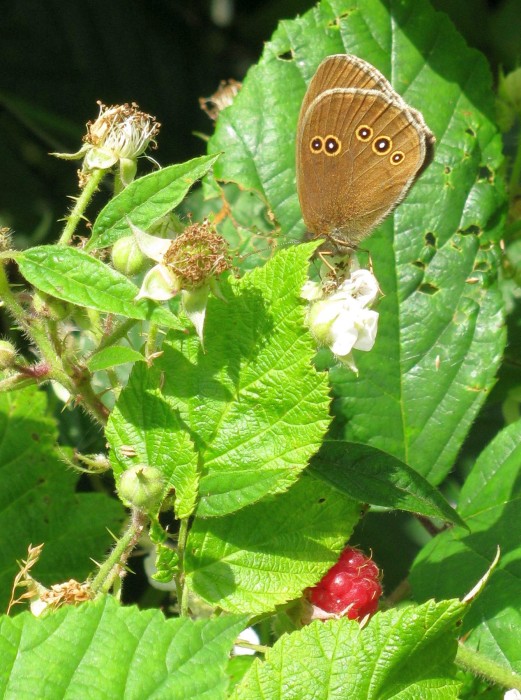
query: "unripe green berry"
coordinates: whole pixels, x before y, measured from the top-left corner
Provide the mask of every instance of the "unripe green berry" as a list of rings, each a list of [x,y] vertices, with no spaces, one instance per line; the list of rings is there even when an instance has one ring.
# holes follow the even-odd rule
[[[121,499],[127,506],[137,508],[138,510],[150,512],[158,509],[161,503],[164,484],[163,478],[161,473],[158,469],[144,465],[137,465],[126,470],[120,477],[118,488],[118,492]]]
[[[8,341],[0,340],[0,370],[4,370],[12,367],[16,359],[17,352],[15,347]]]
[[[128,236],[117,240],[112,249],[112,263],[115,269],[126,276],[134,276],[143,270],[147,264],[147,257],[142,253],[133,236]]]

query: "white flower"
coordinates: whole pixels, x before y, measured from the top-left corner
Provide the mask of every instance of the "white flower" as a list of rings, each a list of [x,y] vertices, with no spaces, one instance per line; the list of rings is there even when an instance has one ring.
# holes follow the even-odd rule
[[[357,373],[357,369],[351,354],[353,349],[368,351],[374,346],[377,331],[378,313],[368,307],[376,300],[378,293],[378,283],[370,271],[361,269],[355,271],[332,292],[328,294],[325,290],[315,283],[305,283],[301,296],[312,301],[308,314],[308,324],[313,335],[320,345],[329,347],[336,357],[344,364]]]

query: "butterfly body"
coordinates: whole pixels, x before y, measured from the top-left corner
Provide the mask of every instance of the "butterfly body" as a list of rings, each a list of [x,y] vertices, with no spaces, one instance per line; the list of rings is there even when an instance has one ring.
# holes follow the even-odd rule
[[[297,136],[297,188],[304,222],[311,233],[347,247],[354,247],[374,229],[403,199],[416,179],[432,160],[435,139],[426,125],[420,112],[407,105],[382,75],[371,65],[356,57],[343,54],[328,57],[321,63],[309,85],[301,107]]]

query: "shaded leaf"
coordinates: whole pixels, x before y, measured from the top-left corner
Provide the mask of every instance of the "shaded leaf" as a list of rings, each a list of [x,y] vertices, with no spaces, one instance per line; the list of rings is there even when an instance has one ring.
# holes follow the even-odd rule
[[[436,488],[412,469],[392,456],[369,446],[338,441],[325,441],[320,451],[312,458],[311,467],[313,473],[348,495],[362,502],[385,507],[405,510],[431,517],[439,518],[465,527],[465,523]]]
[[[374,270],[384,296],[379,305],[379,336],[371,353],[355,353],[360,377],[338,366],[331,373],[339,419],[336,434],[348,441],[369,444],[395,456],[436,484],[447,474],[475,416],[491,388],[505,343],[502,304],[496,281],[498,250],[490,242],[500,238],[505,195],[501,173],[502,161],[501,140],[495,125],[491,75],[484,57],[467,46],[444,15],[435,12],[425,0],[383,3],[378,0],[326,0],[296,20],[280,22],[258,65],[251,69],[232,105],[221,114],[209,145],[210,151],[224,151],[214,170],[217,177],[256,191],[266,200],[281,228],[281,241],[300,239],[304,232],[295,185],[295,138],[298,114],[305,89],[321,60],[328,54],[347,52],[362,57],[381,71],[410,105],[422,111],[428,125],[438,138],[435,159],[397,210],[364,244],[370,251]]]
[[[18,568],[15,561],[25,559],[28,546],[44,543],[42,556],[34,570],[34,576],[47,586],[73,577],[81,581],[89,574],[93,567],[91,557],[99,560],[112,540],[108,529],[116,533],[125,514],[120,502],[100,493],[76,493],[78,476],[68,469],[55,450],[57,436],[55,423],[47,416],[46,395],[40,390],[28,388],[12,394],[6,393],[0,394],[0,468],[3,486],[0,490],[0,531],[5,534],[0,539],[0,608],[6,609],[13,580]]]
[[[420,600],[431,596],[446,597],[466,594],[483,575],[494,558],[498,545],[501,553],[499,562],[484,590],[472,606],[466,618],[463,632],[467,632],[466,644],[505,667],[521,675],[521,639],[511,631],[521,626],[521,546],[515,534],[521,531],[521,422],[518,421],[502,431],[481,454],[462,489],[458,510],[470,529],[470,534],[458,527],[442,533],[423,548],[414,565],[410,578],[415,596]]]

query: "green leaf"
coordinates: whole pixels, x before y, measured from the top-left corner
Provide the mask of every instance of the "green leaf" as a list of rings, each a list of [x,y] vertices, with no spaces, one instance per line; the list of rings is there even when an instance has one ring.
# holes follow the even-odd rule
[[[74,607],[67,606],[39,620],[26,612],[14,619],[3,617],[0,624],[0,695],[5,698],[38,698],[42,700],[56,700],[60,698],[80,698],[84,700],[140,700],[151,697],[184,700],[191,698],[211,700],[225,697],[228,681],[225,671],[233,641],[247,623],[245,617],[225,616],[213,620],[165,619],[161,612],[152,610],[140,611],[134,607],[120,607],[112,597]]]
[[[457,648],[458,625],[465,608],[459,601],[444,601],[437,603],[431,601],[421,606],[390,610],[384,613],[377,613],[364,628],[358,622],[345,619],[317,621],[290,635],[283,635],[262,661],[258,658],[240,683],[232,697],[236,700],[257,700],[261,698],[312,698],[316,700],[354,699],[377,700],[384,698],[404,698],[427,700],[448,700],[458,698],[459,682],[455,680],[454,660]]]
[[[42,555],[33,573],[45,586],[73,578],[81,581],[89,574],[93,567],[91,558],[100,559],[112,540],[108,530],[117,532],[125,513],[120,503],[100,493],[76,493],[78,477],[66,467],[55,449],[57,438],[55,422],[47,417],[47,403],[45,393],[34,388],[27,388],[12,394],[0,393],[0,468],[2,483],[0,491],[0,531],[5,534],[0,540],[0,608],[6,609],[13,580],[18,570],[16,561],[26,558],[28,545],[45,544]]]
[[[185,569],[188,585],[207,602],[228,611],[258,613],[264,612],[301,595],[304,588],[315,584],[336,561],[360,516],[360,504],[340,494],[319,480],[305,474],[287,492],[264,500],[224,518],[196,519],[190,532],[185,554]]]
[[[344,493],[364,503],[409,511],[431,517],[439,518],[465,527],[464,521],[448,503],[438,490],[416,472],[399,460],[390,455],[369,446],[338,441],[326,441],[319,452],[313,458],[310,466],[313,473]]]
[[[160,370],[156,367],[151,368],[140,364],[134,367],[126,387],[122,391],[107,424],[106,436],[111,448],[111,460],[115,473],[118,477],[125,469],[138,464],[145,464],[159,469],[165,478],[164,493],[165,498],[172,486],[176,491],[175,509],[177,518],[187,518],[194,509],[197,494],[198,478],[197,456],[191,439],[177,411],[172,409],[163,397],[159,388],[162,379]],[[135,457],[128,457],[123,446],[131,446],[135,453]]]
[[[228,287],[221,286],[227,302],[210,297],[207,308],[204,335],[204,352],[194,332],[189,336],[176,332],[162,345],[163,354],[155,363],[164,375],[163,394],[180,415],[195,442],[202,466],[198,515],[203,517],[227,514],[253,503],[266,495],[284,491],[294,482],[320,444],[329,422],[329,398],[326,374],[317,372],[310,364],[315,353],[314,344],[304,324],[305,305],[299,295],[306,276],[309,256],[317,244],[312,243],[279,252],[266,266],[248,273],[241,280],[231,279]]]
[[[363,245],[368,248],[383,297],[379,305],[379,332],[375,347],[370,353],[355,352],[359,376],[337,366],[331,373],[339,419],[337,434],[350,442],[367,443],[397,457],[434,483],[439,483],[449,471],[475,416],[490,391],[505,343],[502,302],[496,283],[498,248],[488,244],[501,236],[505,198],[502,176],[502,142],[495,125],[492,80],[485,58],[467,46],[445,15],[435,12],[425,0],[384,3],[379,0],[325,0],[297,20],[280,22],[258,65],[251,69],[232,105],[221,113],[208,149],[224,152],[215,169],[216,177],[259,192],[271,207],[286,241],[301,238],[304,232],[295,185],[295,138],[298,114],[305,89],[321,60],[328,54],[351,52],[370,62],[384,74],[408,103],[420,110],[437,137],[435,159],[397,210]]]
[[[49,245],[29,249],[15,256],[23,276],[38,289],[53,296],[77,305],[140,320],[149,320],[173,328],[178,328],[180,323],[176,316],[166,309],[148,300],[135,301],[139,289],[122,274],[81,250],[63,246]]]
[[[470,529],[470,534],[459,527],[442,533],[433,539],[421,552],[415,563],[411,576],[411,582],[416,598],[458,596],[465,595],[483,575],[494,558],[498,545],[501,551],[500,560],[484,590],[473,604],[466,618],[463,632],[468,633],[466,644],[511,670],[521,674],[521,639],[511,631],[521,627],[521,546],[517,535],[521,530],[521,422],[517,421],[502,431],[481,454],[463,487],[458,510]]]
[[[135,180],[118,195],[109,201],[97,218],[92,231],[92,236],[86,247],[87,250],[98,249],[110,246],[121,237],[132,235],[128,220],[141,229],[146,230],[181,202],[192,185],[209,171],[219,156],[217,155],[199,157],[185,163],[172,165]]]
[[[92,372],[108,369],[122,364],[145,361],[144,356],[139,352],[128,346],[111,346],[103,349],[95,353],[88,359],[87,364],[88,369]]]

